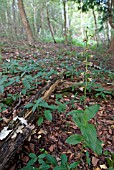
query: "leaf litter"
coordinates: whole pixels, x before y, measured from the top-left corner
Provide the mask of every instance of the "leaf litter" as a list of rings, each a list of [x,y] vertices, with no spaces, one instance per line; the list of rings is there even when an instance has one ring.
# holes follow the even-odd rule
[[[81,73],[85,71],[83,63],[84,58],[79,58],[77,54],[81,54],[83,51],[83,49],[79,47],[70,47],[65,45],[49,43],[46,44],[42,43],[37,43],[35,48],[26,48],[21,49],[19,42],[12,47],[6,46],[2,52],[3,59],[2,76],[7,75],[9,84],[8,86],[6,79],[4,83],[5,86],[4,91],[1,95],[0,103],[1,105],[0,118],[1,116],[0,125],[1,135],[3,131],[7,126],[9,121],[16,117],[26,104],[28,104],[38,91],[46,85],[48,81],[62,72],[66,73],[64,78],[65,84],[61,82],[52,94],[48,100],[48,104],[52,104],[57,105],[58,102],[61,106],[60,110],[56,111],[52,111],[52,122],[45,119],[42,125],[38,128],[37,122],[34,122],[35,126],[35,130],[28,140],[26,140],[21,148],[19,149],[14,157],[15,163],[12,158],[9,169],[20,169],[25,166],[29,159],[28,154],[32,152],[38,155],[45,151],[51,154],[59,159],[61,153],[65,153],[68,157],[70,163],[81,160],[79,166],[78,164],[78,169],[89,170],[96,169],[105,169],[109,166],[106,161],[104,154],[99,157],[90,150],[88,148],[88,152],[90,153],[91,164],[90,166],[87,164],[85,154],[86,150],[82,149],[82,145],[80,144],[73,146],[69,145],[65,142],[68,137],[72,134],[80,134],[80,131],[76,125],[75,126],[71,118],[72,117],[66,117],[66,114],[72,110],[79,109],[83,109],[83,91],[74,87],[74,90],[72,86],[74,82],[83,82],[83,77]],[[113,143],[114,139],[113,135],[114,123],[113,115],[114,111],[114,105],[113,94],[108,96],[108,93],[103,96],[103,92],[98,95],[98,97],[95,97],[96,91],[90,91],[87,95],[87,105],[91,105],[96,103],[100,104],[100,109],[97,114],[95,118],[90,121],[96,126],[98,134],[99,139],[103,141],[103,151],[109,151],[110,153],[114,153],[114,147]],[[90,76],[93,75],[93,80],[95,75],[96,82],[91,85],[99,84],[108,91],[113,93],[114,89],[113,76],[114,76],[113,69],[109,61],[108,69],[110,65],[110,70],[99,70],[100,68],[90,67]],[[96,54],[91,54],[94,56],[91,60],[92,63],[99,66],[100,61],[102,60],[102,56],[100,56]],[[107,84],[107,81],[112,83],[111,85]],[[1,139],[4,139],[3,135]],[[38,167],[37,163],[35,167]]]

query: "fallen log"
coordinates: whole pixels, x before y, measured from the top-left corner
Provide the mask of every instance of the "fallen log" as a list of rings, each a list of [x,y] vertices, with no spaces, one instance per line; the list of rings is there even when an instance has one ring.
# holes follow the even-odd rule
[[[8,123],[8,126],[4,127],[0,133],[0,170],[4,170],[7,169],[10,163],[11,158],[13,157],[18,149],[19,148],[23,145],[24,141],[30,136],[32,132],[35,127],[33,123],[33,121],[37,120],[40,115],[38,115],[38,110],[37,108],[37,112],[33,112],[31,107],[28,109],[24,107],[23,110]],[[41,98],[46,101],[55,89],[59,84],[61,82],[61,78],[59,77],[52,79],[45,87],[44,87],[40,90],[38,92],[35,96],[35,97],[30,100],[30,102],[34,102],[34,100]]]

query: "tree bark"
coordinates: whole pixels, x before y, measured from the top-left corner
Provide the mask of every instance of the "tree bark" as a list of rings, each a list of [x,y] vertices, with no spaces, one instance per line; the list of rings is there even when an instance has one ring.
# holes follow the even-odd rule
[[[69,30],[68,21],[68,13],[67,9],[68,11],[67,6],[67,0],[63,0],[64,16],[64,34],[65,40],[65,44],[68,44],[68,28]]]
[[[23,3],[23,0],[18,0],[18,6],[20,13],[21,19],[26,32],[28,37],[28,41],[30,45],[33,45],[34,41],[32,31],[30,27],[29,22],[26,15]]]
[[[108,8],[109,16],[109,23],[112,29],[114,29],[113,16],[114,2],[114,0],[111,0],[111,2],[108,1],[108,6],[109,10]],[[114,54],[114,37],[113,35],[111,42],[108,52],[112,54]]]
[[[98,35],[98,29],[96,16],[94,9],[92,11],[94,19],[95,29],[95,37],[97,44],[97,48],[99,46]]]
[[[16,20],[16,12],[15,7],[16,9],[16,4],[15,0],[12,1],[12,6],[13,18],[13,22],[14,30],[16,38],[17,38],[17,33]]]
[[[54,37],[54,33],[53,28],[50,21],[48,8],[47,3],[46,6],[47,18],[50,31],[53,39],[54,43],[56,43],[56,41]]]

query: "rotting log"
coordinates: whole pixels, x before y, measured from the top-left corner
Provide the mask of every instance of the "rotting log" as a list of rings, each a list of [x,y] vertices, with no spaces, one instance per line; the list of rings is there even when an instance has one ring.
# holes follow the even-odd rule
[[[10,163],[11,158],[15,155],[17,150],[23,145],[25,140],[30,136],[32,132],[35,127],[33,123],[33,121],[37,120],[38,116],[38,110],[37,108],[37,112],[33,112],[31,107],[28,109],[24,107],[22,111],[18,114],[18,118],[16,119],[14,118],[13,120],[9,122],[7,127],[6,128],[7,131],[9,131],[9,134],[4,138],[3,136],[3,140],[0,140],[0,170],[4,170],[7,169]],[[34,102],[35,99],[41,98],[46,101],[55,89],[59,84],[61,81],[61,79],[58,75],[58,77],[51,80],[47,85],[37,92],[37,93],[30,101],[30,102]],[[22,119],[27,122],[24,122],[24,123],[20,120]]]

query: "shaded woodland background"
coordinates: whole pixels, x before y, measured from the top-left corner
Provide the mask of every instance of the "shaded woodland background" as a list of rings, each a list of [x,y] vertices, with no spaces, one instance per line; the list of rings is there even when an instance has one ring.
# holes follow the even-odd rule
[[[86,36],[86,31],[88,31],[90,42],[93,45],[99,46],[100,45],[104,45],[109,48],[109,52],[112,52],[114,48],[114,38],[113,33],[114,25],[113,21],[114,1],[112,0],[90,0],[86,1],[82,0],[41,0],[43,1],[37,0],[25,0],[27,1],[19,0],[0,0],[0,32],[1,32],[0,36],[7,38],[10,40],[24,40],[28,39],[29,44],[33,44],[34,40],[39,41],[46,41],[63,42],[66,44],[77,44],[75,43],[81,44]]]

